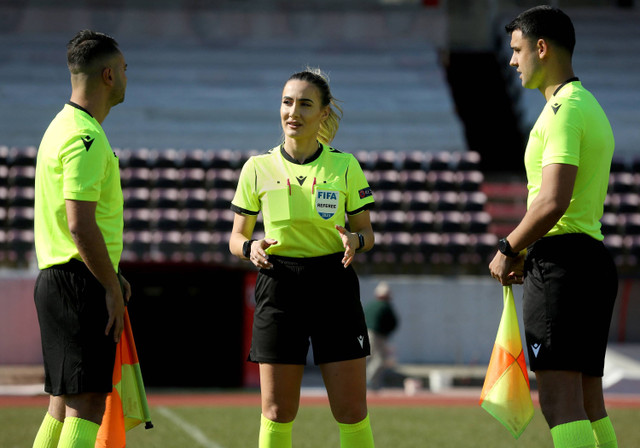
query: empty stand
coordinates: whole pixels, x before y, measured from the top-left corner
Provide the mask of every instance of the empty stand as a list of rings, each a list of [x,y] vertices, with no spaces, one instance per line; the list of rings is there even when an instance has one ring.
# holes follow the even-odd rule
[[[178,230],[182,228],[182,218],[180,210],[173,208],[162,208],[151,211],[151,227],[158,230],[167,231]]]
[[[148,148],[135,148],[133,149],[126,149],[115,151],[119,159],[120,164],[121,168],[150,168],[151,153]]]
[[[152,168],[151,173],[150,179],[152,188],[159,189],[176,189],[181,187],[181,182],[180,169],[173,167],[167,167],[163,168]]]
[[[13,186],[8,189],[5,199],[11,206],[16,207],[33,207],[35,194],[35,188],[31,186]],[[0,191],[0,202],[2,202],[2,194]]]
[[[123,190],[124,208],[127,209],[144,208],[148,208],[152,206],[151,201],[151,191],[147,188],[124,188]]]
[[[412,169],[410,170],[405,170],[399,173],[400,184],[401,184],[403,189],[409,191],[425,191],[428,187],[427,178],[427,174],[424,170]]]
[[[124,216],[125,228],[128,230],[137,231],[150,230],[152,221],[152,214],[151,210],[147,209],[124,209]]]
[[[403,151],[398,154],[398,162],[399,168],[405,171],[423,171],[425,168],[425,153],[420,151]]]
[[[24,230],[33,229],[34,223],[34,211],[33,207],[9,207],[7,211],[7,215],[6,222],[7,228],[12,229],[22,229]]]
[[[180,205],[181,197],[180,190],[177,188],[159,188],[151,190],[150,202],[154,208],[179,208],[181,204]]]
[[[208,207],[208,196],[206,188],[188,188],[180,191],[180,201],[183,207],[187,209],[204,209]]]
[[[9,166],[36,166],[37,148],[34,146],[26,146],[24,147],[13,147],[9,149],[6,159],[6,164]]]
[[[410,231],[416,233],[420,233],[431,232],[435,231],[435,220],[434,213],[430,211],[410,211],[405,214],[405,216],[407,223],[406,228]]]
[[[427,184],[429,189],[433,191],[453,191],[457,190],[457,181],[455,173],[453,171],[445,170],[441,170],[437,171],[429,171],[427,175]]]
[[[208,190],[207,195],[207,200],[210,208],[215,209],[227,209],[231,206],[231,202],[235,194],[235,190],[230,188],[226,189],[216,189]]]
[[[375,206],[370,215],[377,238],[375,250],[357,257],[364,272],[425,273],[484,272],[489,257],[494,255],[498,236],[505,236],[526,211],[526,187],[519,181],[500,183],[486,181],[478,168],[478,155],[473,153],[454,153],[394,152],[378,153],[360,152],[357,156],[374,191]],[[123,259],[149,261],[184,260],[232,263],[239,262],[228,253],[228,239],[235,215],[230,209],[242,163],[257,151],[156,150],[141,148],[119,151],[125,208],[125,244]],[[33,204],[34,198],[35,148],[0,147],[0,190],[0,229],[3,239],[0,256],[3,263],[15,263],[32,254]],[[634,162],[620,159],[614,163],[602,223],[605,242],[620,265],[627,266],[640,259],[640,177],[630,168]],[[255,228],[255,238],[264,235],[262,217],[259,213]]]
[[[193,208],[191,209],[183,210],[181,216],[182,227],[188,232],[193,232],[202,231],[208,229],[210,226],[209,214],[206,209],[202,208]]]
[[[34,186],[35,182],[35,165],[13,165],[8,170],[8,185],[12,186],[25,187],[30,187]]]
[[[204,188],[206,185],[206,169],[203,167],[191,167],[187,168],[184,168],[179,171],[179,183],[182,188],[187,188],[191,189],[200,188]]]
[[[120,175],[123,188],[152,188],[151,175],[151,169],[145,166],[128,166],[121,170]]]
[[[381,210],[390,211],[397,210],[401,210],[404,205],[404,196],[402,192],[398,190],[390,190],[386,191],[382,190],[377,193],[373,193],[376,201],[375,205],[376,209]]]
[[[206,188],[217,189],[235,189],[236,187],[239,176],[239,172],[230,168],[211,168],[206,172],[205,183]]]
[[[147,162],[148,166],[155,168],[179,168],[182,162],[181,151],[171,148],[167,149],[162,149],[151,151]]]
[[[432,194],[427,191],[409,191],[404,193],[403,197],[404,199],[404,204],[406,205],[406,209],[410,211],[424,211],[432,209]]]

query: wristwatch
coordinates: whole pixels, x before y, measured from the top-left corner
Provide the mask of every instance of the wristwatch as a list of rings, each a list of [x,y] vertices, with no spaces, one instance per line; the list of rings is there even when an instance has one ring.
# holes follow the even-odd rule
[[[365,245],[365,242],[364,237],[361,233],[357,233],[359,243],[359,247],[356,249],[357,251],[362,249]]]
[[[520,254],[518,253],[513,251],[510,245],[510,244],[506,238],[503,238],[499,240],[498,245],[498,250],[503,254],[508,257],[514,258],[518,256]]]
[[[251,239],[250,240],[246,240],[243,244],[242,251],[243,256],[248,259],[250,258],[251,254],[251,244],[257,240]]]

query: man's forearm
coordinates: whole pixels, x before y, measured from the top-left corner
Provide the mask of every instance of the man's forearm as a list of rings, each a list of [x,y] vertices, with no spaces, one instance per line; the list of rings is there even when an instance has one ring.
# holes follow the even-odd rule
[[[79,253],[87,267],[102,285],[105,289],[116,288],[120,288],[120,283],[117,277],[117,274],[111,262],[104,239],[97,224],[92,225],[85,225],[71,233]]]
[[[554,201],[538,197],[532,203],[519,225],[511,232],[507,238],[511,247],[515,252],[519,252],[547,234],[563,215],[566,210]]]

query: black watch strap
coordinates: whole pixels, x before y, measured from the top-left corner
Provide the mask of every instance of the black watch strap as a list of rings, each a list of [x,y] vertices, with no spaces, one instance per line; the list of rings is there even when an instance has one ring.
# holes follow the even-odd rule
[[[365,244],[364,236],[360,233],[356,233],[358,237],[359,245],[357,249],[355,250],[360,250],[364,248]]]
[[[255,240],[252,239],[248,240],[243,243],[242,252],[244,257],[248,259],[250,258],[251,252],[251,245]]]
[[[518,257],[519,253],[513,251],[513,250],[510,245],[510,244],[506,238],[503,238],[499,240],[498,246],[498,250],[503,254],[506,256],[513,258]]]

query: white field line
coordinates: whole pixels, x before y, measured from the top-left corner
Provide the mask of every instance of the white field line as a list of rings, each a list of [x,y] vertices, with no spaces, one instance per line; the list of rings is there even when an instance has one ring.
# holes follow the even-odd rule
[[[223,446],[210,439],[197,427],[184,420],[176,413],[165,407],[158,407],[154,409],[164,416],[182,430],[201,446],[207,448],[224,448]]]

